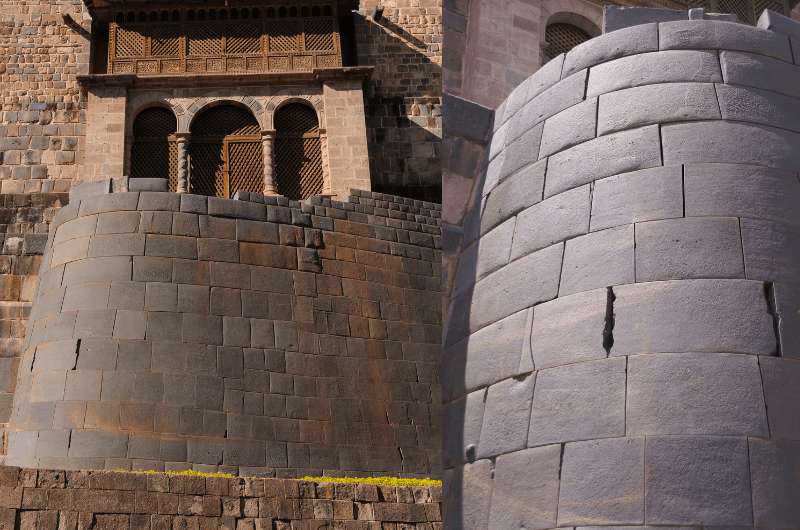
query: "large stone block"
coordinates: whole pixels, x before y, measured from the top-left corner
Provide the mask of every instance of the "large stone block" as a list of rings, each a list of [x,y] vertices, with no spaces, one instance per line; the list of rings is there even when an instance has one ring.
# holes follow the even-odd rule
[[[627,88],[653,84],[686,82],[705,83],[722,82],[720,63],[716,52],[702,51],[670,50],[629,56],[599,65],[590,70],[587,92],[587,98]]]
[[[443,413],[444,422],[442,430],[443,444],[443,461],[446,468],[462,464],[476,456],[475,452],[478,446],[483,420],[486,392],[485,388],[471,393],[460,399],[451,402],[445,405]]]
[[[797,482],[800,475],[800,441],[774,441],[750,439],[749,447],[753,500],[753,512],[755,526],[765,528],[797,528],[800,524],[800,505],[797,501]]]
[[[557,195],[533,205],[518,215],[510,259],[513,260],[527,254],[572,237],[588,232],[591,203],[591,189],[586,185]]]
[[[116,433],[97,431],[93,431],[73,430],[69,450],[69,457],[91,457],[124,458],[127,453],[128,434],[124,433]]]
[[[800,256],[800,247],[797,243],[800,232],[800,227],[780,222],[750,219],[741,219],[741,229],[745,268],[748,279],[767,281],[777,281],[793,285],[800,285],[800,276],[797,271],[796,265]]]
[[[636,225],[636,281],[641,282],[676,279],[703,278],[744,278],[744,265],[739,224],[739,219],[732,217],[704,217],[702,218],[686,218],[644,222]]]
[[[682,280],[628,285],[615,288],[616,299],[614,306],[615,319],[612,355],[626,355],[639,353],[676,352],[707,352],[773,354],[776,350],[776,340],[762,282],[742,280]]]
[[[492,230],[483,235],[477,242],[473,243],[476,247],[476,267],[474,281],[477,281],[484,277],[488,274],[506,265],[510,256],[516,222],[516,218],[510,218]],[[463,259],[460,263],[464,263]]]
[[[542,200],[544,184],[544,180],[547,161],[544,160],[526,167],[499,183],[491,192],[486,202],[481,219],[481,232],[485,233],[517,213]]]
[[[787,96],[770,91],[755,88],[717,84],[716,89],[723,119],[735,121],[746,121],[800,132],[800,113],[796,111],[798,102],[797,98]],[[800,95],[800,90],[795,95]]]
[[[498,457],[494,470],[494,485],[492,493],[490,515],[488,529],[514,529],[523,528],[532,530],[552,528],[556,526],[556,518],[558,499],[561,451],[558,445],[528,449]]]
[[[602,135],[611,132],[639,127],[655,123],[664,123],[680,121],[719,119],[720,115],[714,84],[709,83],[666,83],[640,86],[605,94],[600,97],[597,121],[597,134]]]
[[[725,526],[750,526],[753,522],[747,442],[746,438],[716,437],[676,437],[648,437],[646,441],[645,460],[646,524],[655,524]]]
[[[572,48],[566,55],[563,68],[562,76],[567,76],[582,69],[592,67],[598,64],[630,55],[634,55],[649,52],[658,51],[658,25],[654,23],[645,23],[616,31],[610,30],[597,37]],[[607,23],[609,15],[607,11],[604,19]]]
[[[659,46],[661,50],[680,49],[693,49],[736,50],[749,51],[783,60],[789,62],[793,61],[788,37],[782,34],[739,23],[701,20],[662,22],[659,26]]]
[[[664,161],[664,165],[686,164],[700,162],[710,162],[764,165],[779,169],[796,170],[800,163],[800,133],[759,125],[722,121],[667,124],[661,128]]]
[[[625,436],[625,394],[626,360],[621,358],[583,362],[541,370],[537,373],[527,446],[534,446],[571,441]]]
[[[448,529],[461,530],[488,530],[488,526],[493,484],[493,463],[486,458],[445,473],[444,478],[443,504],[444,516]]]
[[[498,161],[502,162],[501,170],[498,176],[498,183],[502,181],[519,170],[537,161],[538,157],[544,124],[538,123],[528,130],[524,132],[516,139],[508,144],[502,156],[492,161],[492,164]],[[487,190],[492,188],[488,187],[490,181],[487,174]]]
[[[596,181],[592,197],[592,206],[590,230],[594,231],[621,225],[653,220],[679,217],[683,216],[683,190],[681,166],[657,167],[613,176]]]
[[[774,439],[783,439],[800,440],[800,386],[800,361],[782,358],[762,357],[759,360],[763,385],[764,397],[769,420],[770,435]]]
[[[565,444],[559,497],[558,526],[578,525],[641,524],[644,520],[644,438],[618,438]]]
[[[635,355],[628,358],[627,435],[730,435],[768,437],[769,433],[758,362],[754,356],[722,353],[675,353],[651,355]]]
[[[567,190],[607,176],[661,165],[661,152],[658,126],[654,125],[603,136],[560,152],[549,158],[545,184],[545,197],[549,197]]]
[[[532,397],[537,374],[529,374],[524,376],[505,380],[495,384],[488,388],[481,432],[477,450],[478,458],[487,458],[525,448],[527,439]]]
[[[597,132],[597,98],[592,98],[564,110],[546,120],[543,131],[539,154],[540,159],[572,146],[594,138]]]
[[[531,337],[531,346],[534,365],[536,369],[607,357],[603,347],[608,295],[605,288],[560,298],[537,305],[534,309]]]
[[[603,33],[616,33],[621,31],[625,28],[636,27],[643,24],[687,19],[687,13],[683,11],[659,8],[618,6],[614,5],[605,5],[603,13]]]
[[[559,296],[605,287],[634,282],[634,225],[626,225],[595,232],[569,240],[565,244],[564,260],[559,291]]]

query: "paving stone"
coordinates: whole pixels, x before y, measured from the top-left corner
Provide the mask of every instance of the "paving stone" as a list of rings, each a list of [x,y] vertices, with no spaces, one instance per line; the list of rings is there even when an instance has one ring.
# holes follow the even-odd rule
[[[520,528],[543,529],[556,527],[561,449],[555,445],[524,450],[498,457],[494,471],[494,481],[492,494],[489,524],[488,528]]]
[[[564,192],[536,204],[518,214],[510,260],[515,260],[519,257],[561,241],[588,232],[591,203],[591,191],[588,185]]]
[[[625,131],[600,137],[583,143],[549,157],[545,186],[545,198],[562,192],[607,176],[661,165],[661,158],[659,134],[659,126],[654,125]]]
[[[800,410],[800,387],[797,383],[800,379],[800,362],[788,359],[767,357],[760,357],[759,362],[764,392],[764,398],[769,419],[769,426],[770,434],[773,439],[783,439],[800,440],[800,424],[797,420]]]
[[[743,438],[719,437],[673,437],[648,437],[646,441],[645,458],[645,511],[647,524],[696,525],[723,526],[727,525],[740,526],[752,525],[753,520],[748,462],[747,440]]]
[[[709,352],[771,354],[775,352],[775,337],[762,283],[744,280],[685,280],[658,282],[615,287],[614,320],[612,356],[652,352]]]
[[[625,432],[625,388],[626,366],[625,359],[604,359],[540,370],[537,375],[527,446],[536,446],[559,442],[623,436]]]
[[[751,356],[719,353],[676,353],[652,355],[634,355],[629,358],[627,402],[627,431],[629,435],[728,435],[769,437],[767,419],[757,358]]]
[[[695,217],[708,216],[734,216],[777,221],[800,224],[800,220],[795,220],[795,206],[800,198],[800,184],[792,172],[756,166],[735,164],[687,164],[685,168],[685,187],[686,215]]]
[[[664,158],[664,165],[686,164],[698,162],[712,162],[750,164],[759,165],[767,161],[770,167],[779,169],[796,170],[800,149],[800,133],[793,132],[759,125],[719,121],[664,125],[661,130]]]
[[[559,291],[559,297],[592,289],[634,282],[634,225],[626,225],[592,233],[569,240],[565,243],[565,251]]]
[[[800,228],[782,223],[765,220],[741,219],[741,233],[744,252],[744,266],[748,279],[786,282],[794,285],[798,284],[798,279],[795,269],[796,260],[800,254],[800,247],[795,243],[800,235]]]
[[[481,232],[485,233],[517,213],[542,200],[546,165],[547,161],[543,160],[528,166],[499,183],[491,192],[487,200],[481,219]]]
[[[768,31],[745,24],[726,22],[693,20],[687,21],[666,22],[659,25],[659,46],[661,50],[678,49],[710,49],[750,51],[780,59],[791,63],[792,57],[788,36]]]
[[[797,478],[800,473],[800,441],[774,441],[749,439],[749,450],[753,496],[753,512],[755,526],[767,528],[789,528],[797,526],[800,521],[800,506],[797,502],[796,491]]]
[[[594,138],[597,133],[597,98],[591,98],[566,109],[547,119],[544,126],[539,154],[540,159],[567,148]]]
[[[739,219],[732,217],[705,217],[663,220],[640,223],[636,225],[636,281],[643,282],[662,280],[696,278],[744,278],[744,262],[742,252]]]
[[[482,389],[470,393],[462,398],[444,405],[443,419],[444,425],[442,430],[443,444],[443,459],[446,468],[462,464],[475,458],[481,431],[483,419],[486,394],[486,390]]]
[[[596,181],[593,189],[590,230],[594,231],[621,225],[657,219],[665,219],[683,216],[683,190],[681,166],[657,167],[613,176]]]
[[[654,23],[644,23],[639,25],[622,29],[618,31],[608,30],[599,36],[572,48],[565,57],[562,75],[564,77],[583,69],[611,60],[630,55],[634,55],[649,52],[658,51],[658,25]],[[611,15],[606,13],[606,20]]]
[[[477,450],[477,458],[485,458],[523,449],[526,445],[531,405],[536,377],[535,373],[517,378],[508,379],[495,384],[488,388],[481,432]]]
[[[644,520],[644,438],[619,438],[571,443],[565,445],[559,495],[558,526],[583,525],[637,524]]]
[[[645,85],[686,82],[709,83],[722,82],[722,75],[719,60],[716,52],[704,51],[670,50],[634,55],[601,64],[590,69],[587,91],[587,98],[623,89]]]

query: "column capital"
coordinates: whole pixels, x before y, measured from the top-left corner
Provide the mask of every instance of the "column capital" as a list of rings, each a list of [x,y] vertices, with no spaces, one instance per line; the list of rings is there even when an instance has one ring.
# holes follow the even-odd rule
[[[265,140],[272,140],[276,137],[277,131],[273,129],[268,129],[270,130],[263,130],[261,131],[262,141]]]

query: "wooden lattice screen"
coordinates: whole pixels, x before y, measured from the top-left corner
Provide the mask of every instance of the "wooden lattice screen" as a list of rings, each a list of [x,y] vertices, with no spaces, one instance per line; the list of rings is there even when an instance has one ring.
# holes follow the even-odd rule
[[[175,191],[177,187],[177,145],[174,137],[177,127],[177,122],[174,114],[165,108],[155,107],[144,110],[137,116],[133,126],[133,143],[131,147],[131,155],[130,176],[134,178],[165,178],[169,180],[170,191]]]
[[[301,103],[291,103],[279,109],[275,116],[276,141],[275,152],[276,182],[279,193],[293,199],[304,199],[322,192],[324,181],[319,124],[316,112],[311,108]]]
[[[583,30],[573,25],[564,23],[553,23],[546,26],[545,37],[546,45],[544,51],[546,61],[550,60],[562,53],[565,53],[574,47],[590,39],[590,35]]]
[[[193,193],[222,197],[229,197],[239,190],[258,192],[263,192],[264,185],[263,154],[259,124],[248,111],[234,106],[226,105],[209,108],[194,120],[191,130],[191,141],[190,188]]]
[[[673,0],[689,8],[704,8],[709,11],[735,14],[740,21],[749,24],[755,24],[758,18],[765,9],[769,9],[782,14],[786,14],[787,4],[782,0]],[[666,7],[674,7],[670,5]]]
[[[109,28],[109,48],[108,73],[134,73],[142,75],[197,73],[307,71],[317,68],[342,66],[341,42],[335,5],[317,0],[307,0],[309,5],[286,7],[263,7],[202,8],[148,13],[119,13]]]

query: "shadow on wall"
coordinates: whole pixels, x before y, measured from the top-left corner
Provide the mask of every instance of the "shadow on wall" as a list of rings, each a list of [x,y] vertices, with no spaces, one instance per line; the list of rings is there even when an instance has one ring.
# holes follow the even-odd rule
[[[369,156],[373,191],[396,194],[416,199],[440,203],[442,199],[440,154],[441,136],[441,67],[426,54],[427,44],[387,18],[376,21],[354,12],[357,37],[359,44],[359,63],[373,65],[376,71],[365,90]]]

